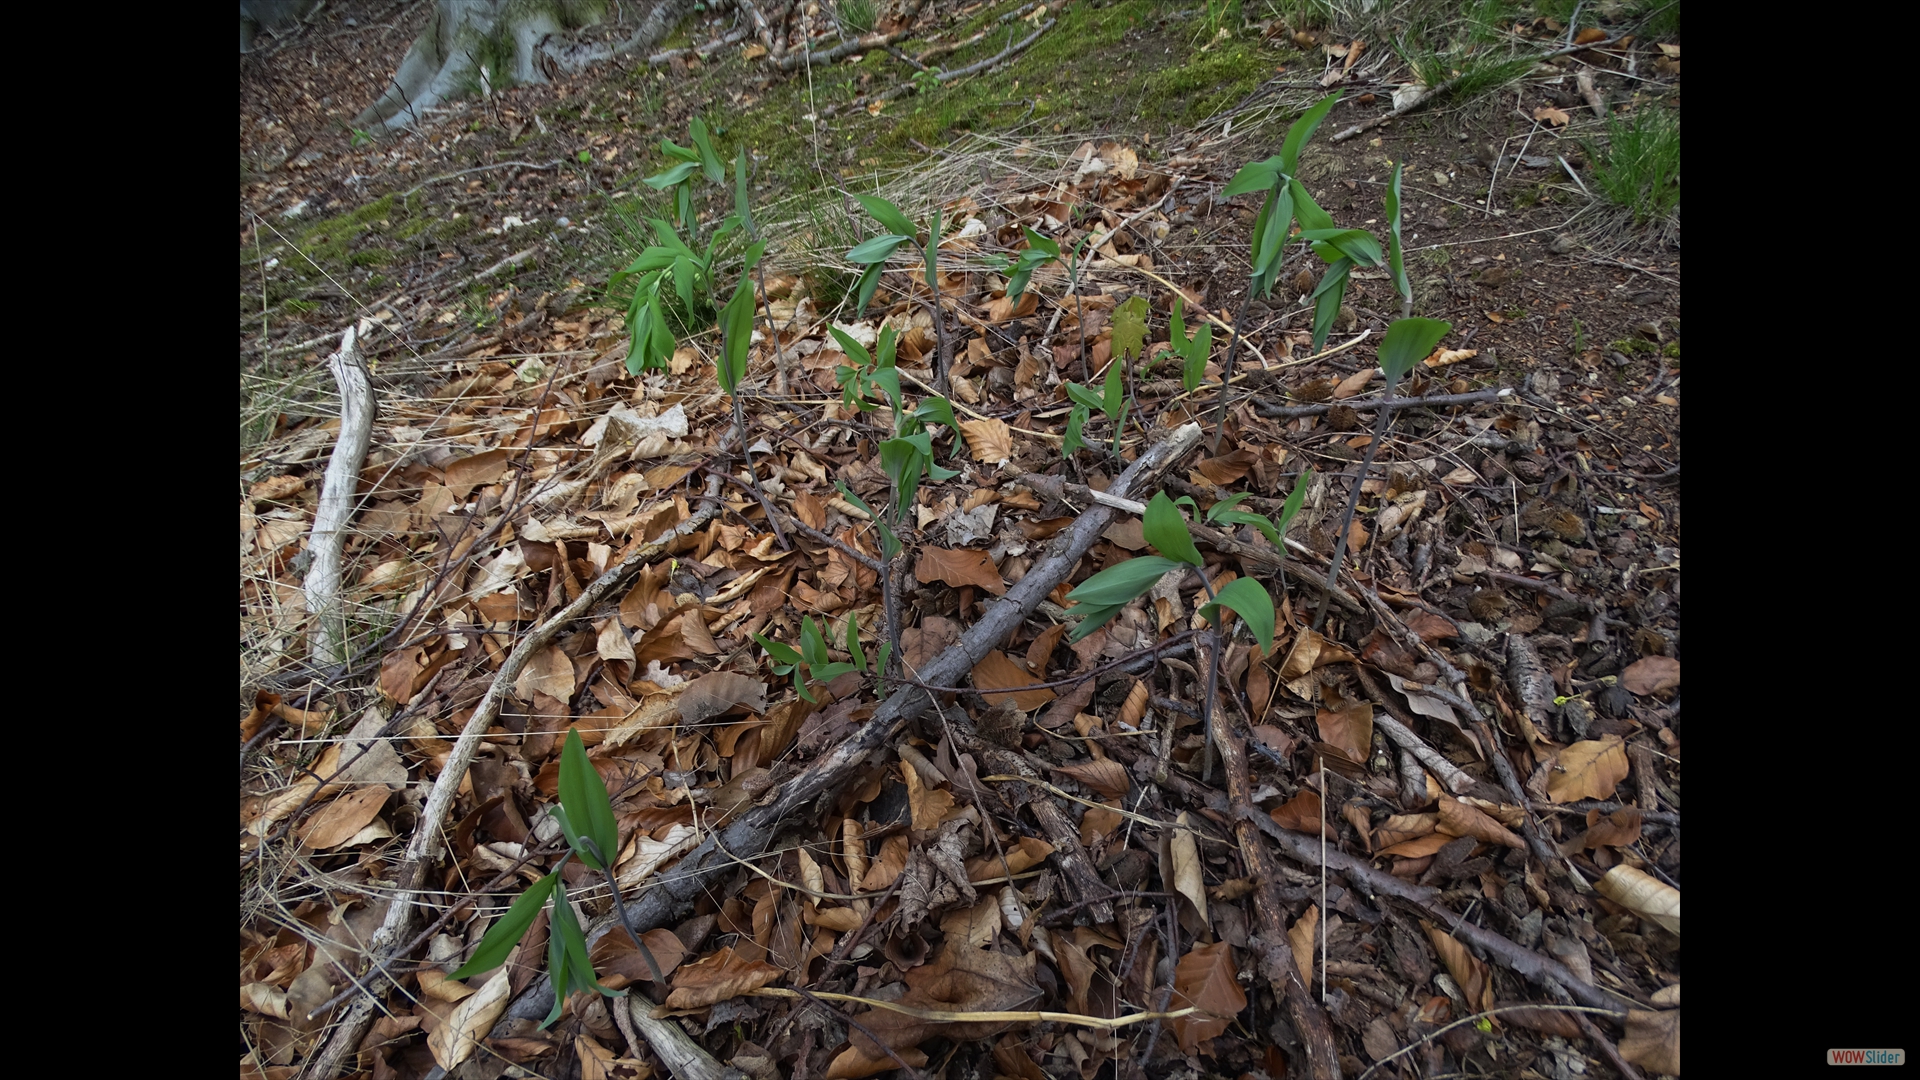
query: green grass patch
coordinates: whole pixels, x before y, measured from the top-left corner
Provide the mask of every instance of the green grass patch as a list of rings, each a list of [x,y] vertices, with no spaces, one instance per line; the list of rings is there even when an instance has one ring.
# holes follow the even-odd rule
[[[1666,218],[1680,203],[1680,122],[1676,113],[1651,102],[1638,108],[1629,121],[1609,117],[1607,145],[1603,151],[1587,146],[1596,188],[1607,200],[1632,212],[1635,225]]]

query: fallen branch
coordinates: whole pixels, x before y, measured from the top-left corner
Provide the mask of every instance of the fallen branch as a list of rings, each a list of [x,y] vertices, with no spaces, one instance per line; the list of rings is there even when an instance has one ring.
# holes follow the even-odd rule
[[[1331,136],[1330,142],[1337,144],[1416,109],[1433,99],[1451,91],[1466,76],[1461,76],[1424,89],[1380,116],[1349,127]],[[1621,38],[1617,36],[1600,42],[1568,47],[1538,55],[1533,59],[1536,63],[1546,61],[1556,57],[1586,50],[1602,48],[1617,43]]]
[[[917,16],[924,0],[911,0],[902,14],[901,27],[890,33],[872,33],[848,40],[830,48],[816,52],[801,51],[781,57],[777,64],[780,69],[790,71],[809,64],[830,64],[849,55],[887,46],[912,36],[912,22]]]
[[[1216,741],[1225,769],[1235,831],[1246,869],[1257,885],[1254,895],[1256,913],[1260,920],[1261,970],[1283,1000],[1293,1026],[1305,1046],[1311,1076],[1336,1080],[1343,1075],[1337,1049],[1325,1011],[1313,1000],[1288,945],[1285,902],[1275,893],[1279,877],[1270,852],[1265,848],[1254,820],[1267,817],[1252,807],[1245,742],[1225,732],[1226,724],[1218,725]]]
[[[484,733],[496,719],[506,694],[530,659],[562,629],[581,617],[632,573],[664,551],[667,546],[705,524],[715,511],[705,506],[655,542],[643,546],[589,584],[573,602],[529,632],[504,661],[454,745],[427,798],[395,879],[386,917],[368,945],[369,971],[381,971],[396,957],[395,944],[407,937],[428,870],[438,862],[446,836],[445,819]],[[320,1080],[333,1077],[347,1057],[356,1051],[380,999],[379,976],[367,979],[366,992],[356,999],[305,1073]]]
[[[887,697],[869,720],[799,774],[780,783],[772,801],[756,807],[688,853],[629,907],[629,927],[638,933],[669,922],[702,891],[713,876],[733,866],[722,851],[761,852],[783,820],[807,804],[836,791],[853,777],[871,753],[888,745],[899,728],[931,707],[934,698],[924,690],[906,686]],[[1058,584],[1068,579],[1113,520],[1115,510],[1095,505],[1080,517],[1027,573],[952,645],[919,670],[921,681],[936,685],[954,685],[970,677],[972,668],[1036,610]],[[1159,474],[1198,445],[1201,433],[1198,424],[1187,424],[1145,451],[1111,486],[1116,494],[1152,489]],[[495,1031],[504,1036],[515,1019],[541,1019],[555,1001],[550,977],[544,975],[510,1006]],[[602,918],[588,935],[590,943],[613,929],[612,920]]]
[[[1423,406],[1451,406],[1495,401],[1513,394],[1512,388],[1499,388],[1456,394],[1434,395],[1423,397],[1401,397],[1355,401],[1342,401],[1300,406],[1279,406],[1256,401],[1256,410],[1260,416],[1271,418],[1293,418],[1325,414],[1335,407],[1345,406],[1356,411],[1370,411],[1383,408],[1391,410]]]
[[[346,646],[346,620],[341,608],[340,583],[345,536],[356,506],[361,468],[370,446],[372,422],[377,406],[368,371],[357,344],[358,330],[350,326],[342,336],[340,349],[326,361],[339,386],[342,400],[340,432],[327,466],[309,543],[312,561],[304,583],[306,606],[315,619],[311,631],[311,654],[316,665],[335,665],[344,662]]]
[[[1248,819],[1295,860],[1312,868],[1323,865],[1346,876],[1349,882],[1370,898],[1385,895],[1412,903],[1446,926],[1449,932],[1508,969],[1543,987],[1557,981],[1581,1004],[1605,1010],[1612,1016],[1623,1016],[1627,1009],[1647,1007],[1582,980],[1560,961],[1524,948],[1507,938],[1461,918],[1444,903],[1438,890],[1409,882],[1375,869],[1364,861],[1336,850],[1327,850],[1322,864],[1320,839],[1281,828],[1266,815],[1254,811]]]
[[[1049,19],[1032,33],[1017,43],[1011,44],[999,53],[970,65],[937,73],[936,78],[939,83],[946,83],[992,67],[1009,59],[1027,48],[1042,34],[1055,25],[1056,20]],[[830,116],[843,109],[861,108],[873,103],[892,99],[918,89],[918,83],[909,82],[890,88],[885,91],[854,100],[843,106],[833,107],[823,110],[824,114]],[[901,59],[914,63],[902,54]]]

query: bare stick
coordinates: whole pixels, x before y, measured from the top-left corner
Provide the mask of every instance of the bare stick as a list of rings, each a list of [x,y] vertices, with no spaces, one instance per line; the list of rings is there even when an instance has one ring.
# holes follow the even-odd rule
[[[311,639],[311,651],[317,664],[334,665],[344,662],[347,636],[345,615],[341,609],[340,582],[345,535],[355,509],[360,471],[370,445],[372,420],[377,408],[374,392],[357,343],[357,329],[350,327],[343,335],[340,349],[326,361],[338,384],[342,399],[341,429],[327,467],[309,544],[313,559],[304,583],[308,610],[315,618]]]

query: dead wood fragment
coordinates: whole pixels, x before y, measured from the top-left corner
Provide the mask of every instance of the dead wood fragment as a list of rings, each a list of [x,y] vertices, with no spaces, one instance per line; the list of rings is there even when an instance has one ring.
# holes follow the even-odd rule
[[[1254,896],[1256,913],[1260,919],[1262,948],[1261,971],[1285,1002],[1288,1016],[1306,1049],[1310,1073],[1317,1080],[1337,1080],[1343,1075],[1337,1049],[1326,1013],[1311,996],[1287,944],[1286,906],[1275,890],[1280,878],[1271,855],[1262,842],[1255,820],[1268,817],[1252,807],[1245,741],[1224,732],[1224,723],[1217,741],[1225,769],[1235,834],[1248,872],[1258,884]]]

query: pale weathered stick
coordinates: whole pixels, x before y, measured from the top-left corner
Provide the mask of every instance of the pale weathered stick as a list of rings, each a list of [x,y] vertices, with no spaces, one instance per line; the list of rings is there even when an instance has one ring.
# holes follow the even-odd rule
[[[374,975],[366,980],[366,993],[357,998],[321,1053],[314,1058],[304,1074],[322,1080],[334,1076],[343,1060],[356,1049],[376,1006],[384,966],[392,960],[393,945],[407,938],[421,885],[442,852],[443,824],[482,737],[497,716],[504,698],[531,657],[565,627],[581,617],[637,569],[658,556],[670,544],[705,524],[715,513],[710,503],[656,541],[640,548],[588,585],[576,600],[529,632],[506,658],[453,747],[428,796],[396,877],[397,881],[385,919],[367,949]]]
[[[345,536],[355,509],[360,471],[369,448],[376,400],[357,340],[357,329],[351,326],[343,333],[341,348],[326,360],[340,390],[342,401],[340,431],[326,470],[308,546],[312,559],[304,584],[307,607],[314,620],[310,633],[310,654],[315,666],[333,666],[344,662],[346,649],[346,618],[341,606],[341,566]]]

